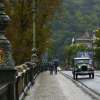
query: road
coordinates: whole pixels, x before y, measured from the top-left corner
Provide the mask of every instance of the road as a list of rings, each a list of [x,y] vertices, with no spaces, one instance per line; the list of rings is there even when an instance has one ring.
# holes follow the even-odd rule
[[[100,72],[95,72],[95,76],[94,79],[89,79],[89,76],[88,75],[84,76],[78,76],[78,80],[77,81],[81,83],[83,83],[81,84],[85,86],[94,92],[95,93],[99,95],[100,95]],[[63,73],[71,77],[72,79],[72,72],[70,71],[63,71]]]
[[[26,100],[97,100],[93,98],[91,98],[93,97],[89,95],[85,92],[73,82],[68,78],[67,78],[63,75],[59,73],[56,75],[50,75],[49,72],[44,72],[40,74],[37,79],[35,84],[30,90],[28,93],[28,94],[25,99]]]

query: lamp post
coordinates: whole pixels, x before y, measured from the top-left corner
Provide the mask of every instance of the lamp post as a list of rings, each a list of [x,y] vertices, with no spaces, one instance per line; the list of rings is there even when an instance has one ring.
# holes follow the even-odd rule
[[[37,62],[37,58],[36,51],[37,53],[36,44],[36,22],[35,24],[36,18],[36,5],[37,1],[35,0],[33,0],[33,46],[32,53],[33,51],[32,58],[31,59],[32,63],[36,63]]]
[[[15,98],[15,81],[16,73],[14,61],[13,62],[12,55],[11,45],[10,43],[5,36],[5,30],[10,20],[9,16],[7,14],[6,16],[5,10],[5,6],[3,5],[3,1],[5,0],[0,0],[0,83],[5,83],[3,84],[9,83],[9,90],[8,97],[6,97],[10,99],[8,100],[15,100],[16,96]]]
[[[93,52],[92,57],[93,61],[93,65],[95,68],[95,58],[94,60],[95,52],[94,50],[95,46],[95,42],[96,36],[95,35],[96,31],[94,30],[92,33],[92,54]]]

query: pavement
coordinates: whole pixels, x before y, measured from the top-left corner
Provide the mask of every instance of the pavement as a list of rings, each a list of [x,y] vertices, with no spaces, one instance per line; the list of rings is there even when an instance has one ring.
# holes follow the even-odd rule
[[[28,92],[28,94],[24,100],[93,100],[89,95],[82,91],[82,89],[81,89],[74,84],[73,82],[66,78],[62,75],[58,73],[57,75],[50,75],[49,72],[44,72],[40,74],[37,78],[34,86],[31,88],[30,89]]]
[[[97,71],[97,70],[94,72],[100,74],[100,70]]]

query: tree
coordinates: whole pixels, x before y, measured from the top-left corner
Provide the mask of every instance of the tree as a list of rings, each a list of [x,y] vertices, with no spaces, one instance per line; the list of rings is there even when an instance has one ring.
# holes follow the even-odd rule
[[[5,3],[8,15],[10,16],[12,20],[8,28],[7,29],[7,34],[6,34],[9,40],[11,41],[13,50],[13,54],[16,64],[20,64],[28,60],[30,60],[32,54],[31,49],[32,51],[32,27],[33,22],[32,17],[33,16],[32,11],[33,6],[32,4],[33,0],[4,0],[4,4]],[[36,44],[38,51],[38,57],[41,57],[42,53],[45,52],[45,48],[47,47],[46,41],[47,41],[51,34],[50,28],[46,25],[48,20],[51,20],[53,14],[58,5],[59,0],[35,0],[37,1],[36,18],[35,22],[36,24]]]
[[[55,11],[59,4],[60,0],[40,0],[42,1],[38,0],[37,1],[37,5],[38,9],[37,7],[36,18],[36,27],[37,41],[38,55],[40,55],[44,53],[45,52],[45,48],[47,48],[46,41],[49,41],[51,37],[52,33],[50,28],[47,24],[47,22],[51,20]]]
[[[75,36],[76,38],[79,37],[83,36],[85,32],[89,32],[90,33],[98,27],[100,26],[100,19],[99,15],[100,9],[100,1],[98,0],[62,0],[60,7],[57,10],[53,19],[54,19],[52,23],[51,21],[52,27],[53,32],[52,30],[53,34],[54,33],[52,37],[53,37],[54,40],[55,38],[55,45],[57,52],[58,56],[60,54],[61,56],[59,57],[63,57],[65,56],[61,53],[64,52],[64,49],[61,49],[62,47],[65,48],[63,47],[67,44],[70,44],[71,42],[72,37]],[[59,44],[61,45],[59,49]],[[57,38],[61,37],[60,38],[60,39]],[[62,51],[62,52],[59,51],[63,50]],[[74,33],[76,34],[73,34]]]
[[[13,54],[16,64],[20,64],[30,59],[31,55],[32,45],[32,8],[31,4],[32,4],[30,0],[30,2],[27,0],[16,0],[13,2],[10,0],[5,0],[5,4],[7,8],[6,7],[7,11],[7,12],[11,18],[11,22],[8,28],[7,29],[7,34],[6,34],[9,40],[11,41],[13,50]]]
[[[100,28],[96,30],[96,38],[95,42],[96,48],[93,50],[95,50],[95,54],[94,57],[96,61],[97,65],[98,68],[100,64],[99,62],[100,60]]]
[[[82,53],[82,51],[86,51],[87,49],[85,45],[83,44],[77,43],[79,44],[73,44],[69,46],[66,46],[65,49],[65,53],[67,61],[67,64],[69,65],[73,64],[72,63],[73,58],[77,55],[77,53],[81,51]]]

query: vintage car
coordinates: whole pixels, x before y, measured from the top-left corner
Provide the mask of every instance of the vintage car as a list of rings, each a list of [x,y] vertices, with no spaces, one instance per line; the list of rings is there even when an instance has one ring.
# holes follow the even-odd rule
[[[73,61],[73,71],[72,69],[73,78],[76,79],[78,78],[78,75],[89,75],[89,78],[94,78],[94,71],[93,62],[91,58],[87,57],[82,57],[78,58],[74,58]]]

